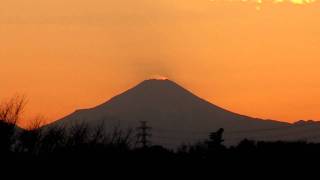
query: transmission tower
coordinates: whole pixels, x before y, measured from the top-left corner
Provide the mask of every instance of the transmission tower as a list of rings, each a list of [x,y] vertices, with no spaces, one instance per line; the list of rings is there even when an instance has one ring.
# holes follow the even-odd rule
[[[141,144],[142,148],[147,148],[150,143],[152,143],[147,139],[153,135],[150,132],[152,128],[147,126],[147,121],[142,121],[139,123],[141,123],[140,127],[137,128],[138,133],[137,134],[137,143]]]

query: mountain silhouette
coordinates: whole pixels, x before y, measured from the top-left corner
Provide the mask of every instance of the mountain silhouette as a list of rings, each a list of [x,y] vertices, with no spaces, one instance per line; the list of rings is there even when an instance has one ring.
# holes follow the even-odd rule
[[[66,127],[82,123],[85,123],[93,127],[102,124],[106,127],[106,131],[113,127],[130,128],[135,128],[140,125],[140,121],[147,121],[149,126],[151,126],[153,135],[151,139],[153,143],[171,147],[175,147],[183,142],[187,143],[191,143],[205,139],[210,133],[220,128],[225,128],[225,134],[226,144],[232,145],[245,138],[260,140],[298,140],[303,139],[305,132],[308,132],[311,125],[314,129],[314,125],[291,124],[278,121],[253,118],[235,113],[217,106],[205,100],[198,97],[191,92],[185,89],[174,82],[169,80],[162,80],[153,79],[146,80],[134,87],[100,105],[90,109],[79,110],[49,125],[49,126],[62,125]]]

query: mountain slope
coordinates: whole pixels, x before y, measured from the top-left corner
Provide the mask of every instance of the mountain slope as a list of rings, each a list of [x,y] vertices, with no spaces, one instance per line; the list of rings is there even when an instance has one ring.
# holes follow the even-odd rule
[[[103,122],[108,130],[112,127],[117,126],[134,128],[138,126],[140,121],[147,121],[149,126],[153,127],[153,142],[171,146],[175,146],[182,142],[193,142],[205,138],[209,132],[215,131],[219,128],[226,128],[226,144],[233,144],[246,137],[254,139],[273,140],[294,138],[299,138],[295,133],[298,126],[294,126],[290,124],[276,121],[258,119],[234,113],[212,104],[198,97],[170,80],[146,80],[135,87],[127,91],[96,107],[90,109],[80,110],[52,124],[53,125],[63,124],[67,126],[84,122],[92,126],[100,125]],[[282,134],[291,134],[295,136],[289,135],[287,138]]]

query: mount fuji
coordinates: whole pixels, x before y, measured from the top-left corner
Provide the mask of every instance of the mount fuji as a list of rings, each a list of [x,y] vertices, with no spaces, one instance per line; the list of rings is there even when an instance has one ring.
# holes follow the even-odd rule
[[[207,138],[208,134],[220,128],[225,128],[225,144],[232,145],[237,143],[244,138],[272,141],[279,140],[305,140],[320,141],[320,136],[316,137],[316,132],[320,132],[320,125],[317,123],[297,123],[293,124],[272,120],[267,120],[255,118],[235,113],[217,106],[199,97],[172,81],[165,79],[153,79],[144,81],[132,88],[102,104],[92,108],[79,110],[47,126],[63,125],[67,127],[78,124],[83,123],[93,127],[103,123],[107,132],[112,127],[118,126],[124,128],[136,128],[141,121],[147,121],[148,125],[152,127],[152,135],[151,139],[154,144],[158,144],[170,147],[176,147],[182,143],[192,143]]]

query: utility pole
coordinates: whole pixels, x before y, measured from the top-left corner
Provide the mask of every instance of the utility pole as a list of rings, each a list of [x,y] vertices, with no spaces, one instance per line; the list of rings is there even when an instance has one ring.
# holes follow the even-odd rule
[[[152,136],[150,132],[150,131],[152,128],[147,126],[147,121],[142,121],[139,123],[141,123],[140,127],[137,128],[138,131],[137,136],[137,142],[142,145],[142,148],[147,148],[149,143],[151,142],[147,139]]]

